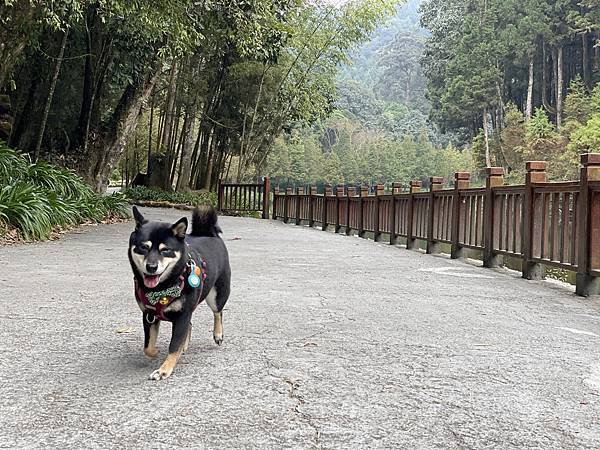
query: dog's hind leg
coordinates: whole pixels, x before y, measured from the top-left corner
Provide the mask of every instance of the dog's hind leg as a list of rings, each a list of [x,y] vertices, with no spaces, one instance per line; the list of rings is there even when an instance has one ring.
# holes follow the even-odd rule
[[[223,338],[223,329],[222,316],[222,312],[213,312],[214,318],[213,338],[216,344],[220,346],[222,344]]]
[[[221,296],[221,291],[215,286],[209,293],[206,298],[206,302],[212,310],[214,317],[213,337],[216,344],[221,345],[223,338],[223,330],[222,313],[222,309],[224,305],[224,302],[220,302]]]
[[[143,315],[144,339],[144,352],[148,357],[153,358],[157,356],[159,352],[156,347],[156,343],[159,330],[160,322],[156,317],[154,323],[148,323],[146,314]]]
[[[153,380],[160,380],[168,378],[172,373],[183,351],[186,339],[189,335],[191,314],[183,314],[173,322],[171,341],[169,347],[169,354],[159,369],[156,370],[150,374],[149,378]]]

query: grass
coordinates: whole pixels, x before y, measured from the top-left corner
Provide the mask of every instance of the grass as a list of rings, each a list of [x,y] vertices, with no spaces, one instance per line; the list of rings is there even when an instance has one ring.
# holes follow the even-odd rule
[[[129,217],[127,202],[123,195],[99,196],[79,177],[71,171],[51,165],[45,162],[30,163],[26,157],[0,141],[0,238],[13,230],[17,230],[20,237],[28,241],[48,239],[54,231],[69,228],[89,221],[96,222],[117,218]]]
[[[139,187],[125,188],[122,192],[126,198],[135,201],[155,201],[166,202],[176,204],[183,204],[191,206],[210,203],[215,207],[217,199],[215,193],[201,192],[202,193],[193,192],[189,193],[177,192],[171,192],[147,187],[137,186]]]

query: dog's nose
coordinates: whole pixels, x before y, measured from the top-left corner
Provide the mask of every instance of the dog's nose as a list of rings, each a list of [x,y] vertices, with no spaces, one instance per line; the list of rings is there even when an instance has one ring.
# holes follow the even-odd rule
[[[148,273],[154,273],[156,272],[158,268],[158,264],[156,263],[147,263],[146,265],[146,269]]]

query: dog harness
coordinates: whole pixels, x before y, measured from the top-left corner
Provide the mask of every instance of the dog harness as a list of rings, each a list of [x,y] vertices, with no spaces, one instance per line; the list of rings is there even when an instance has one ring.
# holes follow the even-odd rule
[[[139,284],[137,279],[134,276],[134,290],[136,299],[143,308],[145,314],[144,318],[149,324],[154,323],[156,319],[169,321],[165,314],[165,310],[176,300],[180,298],[187,288],[193,290],[195,301],[193,308],[194,311],[200,302],[201,296],[206,278],[206,262],[202,259],[201,264],[197,265],[191,254],[188,254],[189,259],[185,269],[178,279],[178,283],[168,288],[158,291],[147,291]]]

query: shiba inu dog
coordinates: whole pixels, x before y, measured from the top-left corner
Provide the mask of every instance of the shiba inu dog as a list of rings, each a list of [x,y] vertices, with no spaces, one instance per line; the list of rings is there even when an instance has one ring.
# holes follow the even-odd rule
[[[158,355],[156,344],[160,322],[166,320],[172,322],[172,335],[167,356],[160,368],[150,374],[150,379],[161,380],[169,377],[182,353],[186,351],[191,337],[191,317],[197,306],[205,299],[214,314],[213,340],[220,346],[223,339],[223,309],[229,297],[231,273],[227,249],[219,234],[221,230],[217,224],[217,215],[214,207],[200,207],[193,210],[191,232],[187,236],[188,220],[184,217],[173,224],[147,221],[134,205],[135,230],[130,235],[128,256],[134,274],[135,296],[143,315],[144,339],[144,353],[152,359]]]

